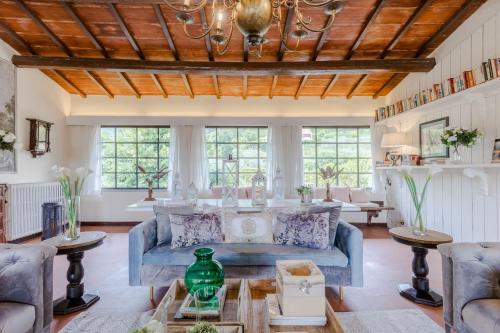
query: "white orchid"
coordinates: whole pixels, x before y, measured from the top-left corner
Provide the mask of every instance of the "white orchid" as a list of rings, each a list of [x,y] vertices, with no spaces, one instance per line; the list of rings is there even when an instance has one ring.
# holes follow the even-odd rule
[[[12,132],[8,132],[4,130],[0,130],[0,150],[14,151],[14,143],[16,139],[16,137]]]
[[[413,170],[409,167],[411,166],[403,165],[405,166],[401,166],[399,169],[400,174],[404,177],[409,176],[411,176],[411,170]]]
[[[0,129],[0,137],[2,137],[6,135],[6,131]]]
[[[427,173],[427,178],[431,178],[437,174],[442,172],[444,170],[440,167],[436,166],[430,166]]]
[[[449,137],[448,136],[448,141],[452,142],[456,142],[457,141],[457,137],[454,135]]]

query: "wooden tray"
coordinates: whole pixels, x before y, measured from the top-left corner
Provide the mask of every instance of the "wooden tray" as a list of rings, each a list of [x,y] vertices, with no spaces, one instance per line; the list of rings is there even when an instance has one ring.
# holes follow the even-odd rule
[[[225,283],[228,289],[226,300],[221,318],[205,320],[216,325],[221,333],[264,333],[287,332],[316,333],[344,333],[330,305],[326,301],[327,323],[324,327],[304,326],[268,326],[269,321],[265,298],[268,293],[276,293],[275,280],[260,280],[226,279]],[[196,323],[194,319],[174,319],[175,315],[182,303],[187,293],[183,280],[176,280],[170,287],[168,291],[158,306],[152,318],[166,324],[165,333],[184,333]]]

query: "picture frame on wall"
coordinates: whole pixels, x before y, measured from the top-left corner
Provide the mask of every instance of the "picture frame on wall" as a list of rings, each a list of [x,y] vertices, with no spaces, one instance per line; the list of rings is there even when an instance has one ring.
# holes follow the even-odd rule
[[[500,139],[495,139],[493,148],[492,159],[492,163],[500,163]]]
[[[440,137],[443,132],[449,125],[449,117],[445,117],[422,123],[419,125],[420,143],[421,159],[428,159],[449,158],[449,148],[441,143]]]
[[[16,67],[9,61],[0,59],[0,87],[3,87],[0,90],[0,129],[6,132],[10,132],[17,136],[16,131]],[[8,150],[0,150],[0,173],[17,173],[17,168],[16,149],[12,151]]]

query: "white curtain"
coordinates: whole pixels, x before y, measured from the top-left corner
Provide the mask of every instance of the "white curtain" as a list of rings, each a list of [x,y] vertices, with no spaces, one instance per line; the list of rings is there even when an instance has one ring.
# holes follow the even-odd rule
[[[87,168],[93,171],[93,172],[87,179],[82,192],[83,195],[92,196],[100,196],[102,187],[101,180],[101,146],[100,139],[101,125],[96,125],[94,126],[87,126],[87,130],[88,150],[87,154],[88,158],[86,160],[88,161]]]
[[[284,179],[285,187],[285,197],[296,197],[296,187],[303,185],[303,169],[302,146],[302,127],[297,125],[295,126],[270,126],[268,130],[268,167],[267,176],[269,189],[272,189],[272,180],[275,174],[277,168],[279,168]]]
[[[171,172],[169,175],[169,188],[172,189],[172,183],[177,172],[185,190],[193,181],[199,192],[203,192],[208,190],[208,162],[206,150],[205,139],[204,126],[196,125],[177,125],[171,127],[170,155],[169,158],[169,169]]]

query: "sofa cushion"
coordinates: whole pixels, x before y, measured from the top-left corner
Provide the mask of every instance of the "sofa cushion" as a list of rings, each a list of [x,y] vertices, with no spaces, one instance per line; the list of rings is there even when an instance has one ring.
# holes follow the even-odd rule
[[[327,212],[314,214],[312,213],[280,213],[277,215],[275,227],[275,243],[282,245],[293,245],[306,247],[316,249],[321,249],[325,250],[330,248],[329,235],[329,213]]]
[[[367,191],[363,189],[351,189],[350,194],[350,201],[353,203],[366,203],[370,201],[369,199],[369,195]]]
[[[350,187],[332,187],[331,190],[332,197],[337,200],[344,202],[350,202]]]
[[[235,266],[255,266],[259,265],[268,266],[274,266],[277,260],[300,260],[305,259],[312,260],[319,266],[331,266],[346,267],[348,263],[348,259],[345,254],[335,247],[328,250],[321,250],[295,246],[286,246],[271,244],[263,244],[227,243],[225,244],[212,244],[209,246],[215,250],[214,258],[220,261],[222,265]],[[158,246],[145,253],[143,260],[144,265],[190,265],[195,259],[193,254],[194,250],[202,246],[195,246],[187,248],[179,248],[171,249],[170,246],[165,245],[163,246]]]
[[[469,302],[462,310],[462,317],[464,322],[470,331],[477,333],[500,333],[500,299],[480,299]]]
[[[192,205],[186,205],[183,203],[179,203],[166,206],[153,206],[153,209],[156,216],[157,226],[157,244],[165,244],[170,243],[172,239],[171,224],[169,214],[184,215],[190,215],[194,213]]]
[[[312,206],[308,209],[308,213],[315,213],[313,214],[329,212],[329,242],[330,246],[333,246],[336,237],[337,229],[342,208],[342,203],[338,202],[332,202],[330,203],[324,203],[321,205],[316,206]]]
[[[171,222],[172,237],[171,248],[185,247],[189,247],[201,244],[221,243],[224,239],[222,229],[222,218],[220,213],[213,213],[186,215],[174,215],[170,214],[169,218]]]
[[[237,209],[225,209],[223,213],[223,219],[225,239],[225,243],[264,243],[273,244],[273,232],[272,228],[273,220],[273,216],[272,211],[266,209],[261,212],[255,213],[238,214]]]
[[[31,305],[27,304],[16,303],[8,302],[0,302],[0,332],[5,333],[23,333],[32,332],[35,320],[35,307]]]

